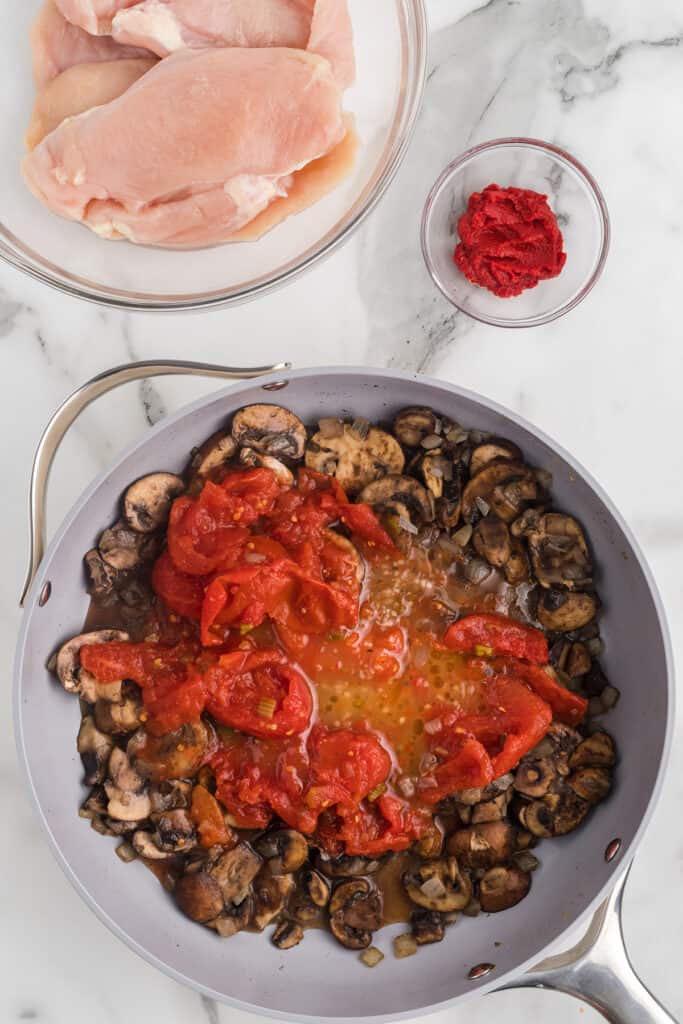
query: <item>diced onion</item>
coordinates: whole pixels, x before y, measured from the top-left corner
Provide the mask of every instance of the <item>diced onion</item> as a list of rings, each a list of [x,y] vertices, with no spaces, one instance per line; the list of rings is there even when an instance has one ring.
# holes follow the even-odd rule
[[[441,879],[436,876],[433,876],[423,883],[420,887],[420,891],[429,899],[439,899],[446,895],[446,888]]]
[[[384,958],[384,954],[377,947],[371,946],[360,955],[360,960],[368,967],[372,968],[379,964]]]
[[[400,515],[398,518],[399,526],[406,532],[412,535],[417,535],[419,531],[417,527],[411,522],[404,517]]]
[[[404,958],[413,955],[417,952],[418,946],[416,941],[412,935],[406,933],[396,937],[393,943],[394,955],[398,958]]]
[[[442,723],[441,719],[437,718],[425,722],[424,728],[425,732],[430,735],[434,735],[440,732],[442,728]]]

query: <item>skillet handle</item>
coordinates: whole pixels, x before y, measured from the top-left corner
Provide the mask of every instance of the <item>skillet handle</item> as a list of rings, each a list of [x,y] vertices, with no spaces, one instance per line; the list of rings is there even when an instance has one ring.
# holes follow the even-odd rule
[[[46,545],[46,498],[48,481],[54,457],[67,431],[83,410],[98,398],[112,390],[132,381],[158,376],[177,375],[189,375],[234,380],[251,379],[289,368],[292,364],[284,362],[262,367],[238,368],[206,363],[180,360],[134,362],[103,372],[82,385],[67,398],[48,422],[39,442],[32,467],[29,496],[29,564],[20,602],[22,608],[42,560]]]
[[[509,989],[525,987],[546,988],[566,993],[591,1006],[612,1024],[677,1024],[676,1020],[659,1002],[634,972],[625,944],[622,925],[622,899],[628,871],[618,882],[610,897],[597,910],[587,934],[579,944],[567,953],[547,959],[516,981],[504,987]]]

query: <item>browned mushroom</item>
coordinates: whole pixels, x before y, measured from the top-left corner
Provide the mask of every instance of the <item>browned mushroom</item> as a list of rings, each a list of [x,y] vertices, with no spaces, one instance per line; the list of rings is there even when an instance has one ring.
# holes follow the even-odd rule
[[[527,505],[538,497],[538,489],[537,482],[532,470],[521,462],[503,459],[495,459],[483,468],[465,487],[462,500],[462,515],[466,521],[472,522],[485,514],[488,508],[508,524],[517,518]]]
[[[588,766],[598,766],[610,767],[616,763],[616,748],[613,740],[607,733],[600,731],[593,734],[578,745],[571,755],[568,763],[572,769]]]
[[[185,483],[180,476],[166,472],[156,472],[142,477],[130,486],[125,493],[123,501],[123,517],[130,528],[141,533],[152,533],[166,524],[173,500],[185,490]]]
[[[103,532],[98,542],[98,550],[104,562],[110,567],[118,572],[130,571],[151,560],[157,555],[159,548],[158,538],[148,536],[132,529],[120,520]]]
[[[404,885],[410,900],[428,910],[447,912],[462,910],[470,901],[472,894],[472,885],[468,875],[462,872],[455,855],[444,859],[426,862],[404,876]]]
[[[110,755],[108,768],[109,772],[109,779],[104,785],[108,799],[107,814],[114,819],[127,822],[137,822],[147,818],[151,811],[151,802],[143,779],[133,767],[126,753],[115,746]]]
[[[321,873],[311,869],[306,871],[301,875],[300,882],[302,889],[313,904],[317,907],[322,908],[327,906],[330,900],[331,894],[331,886],[328,880]]]
[[[282,921],[276,928],[272,936],[272,941],[275,946],[282,950],[287,950],[292,948],[299,944],[304,938],[304,932],[300,925],[292,921]]]
[[[331,858],[317,851],[314,857],[315,864],[319,871],[328,877],[335,878],[349,878],[363,876],[375,873],[380,868],[381,860],[358,856],[341,855],[335,858]]]
[[[251,923],[257,930],[261,931],[277,917],[285,909],[288,900],[295,888],[295,881],[291,874],[273,874],[268,863],[256,877],[253,884],[253,893],[254,909]]]
[[[578,522],[571,516],[559,513],[538,514],[535,510],[528,510],[513,526],[513,533],[526,536],[535,575],[541,586],[548,588],[561,587],[571,590],[582,590],[591,585],[592,573],[592,563],[583,531]]]
[[[93,548],[84,555],[84,561],[88,579],[87,586],[88,593],[102,605],[106,606],[114,602],[116,597],[116,586],[120,579],[120,573],[105,563],[97,548]]]
[[[432,522],[434,518],[434,508],[433,501],[429,493],[418,481],[411,477],[398,475],[388,475],[367,485],[361,492],[358,500],[372,506],[380,512],[392,512],[404,518],[407,509],[409,519],[414,525]]]
[[[189,779],[197,774],[209,742],[209,730],[206,724],[201,720],[194,723],[187,723],[174,732],[158,737],[152,736],[142,729],[132,735],[128,743],[127,750],[138,771],[155,783],[165,778]]]
[[[240,451],[239,460],[242,465],[254,468],[262,468],[269,469],[274,475],[278,483],[282,486],[291,486],[294,481],[294,477],[290,469],[281,461],[272,456],[264,454],[253,448],[247,447],[243,447]]]
[[[298,461],[303,457],[306,440],[306,429],[303,423],[293,412],[280,406],[269,404],[255,404],[243,408],[234,415],[232,423],[232,435],[236,443],[241,447],[249,447],[267,456],[294,461]]]
[[[524,838],[514,826],[506,822],[485,823],[458,830],[451,835],[447,843],[447,851],[456,857],[463,866],[474,869],[488,868],[510,858],[514,852],[525,846]]]
[[[411,912],[411,933],[418,945],[430,944],[442,941],[445,934],[445,926],[443,917],[439,912],[422,909]]]
[[[234,456],[237,449],[237,445],[230,432],[223,430],[214,434],[198,448],[193,451],[187,471],[188,477],[199,482],[203,481],[226,466]]]
[[[197,845],[196,835],[194,825],[186,809],[179,808],[167,811],[152,816],[156,826],[156,841],[160,848],[169,851],[186,853]]]
[[[442,830],[438,827],[433,827],[416,843],[415,848],[418,854],[425,859],[439,858],[442,854],[444,845],[444,835]]]
[[[514,443],[502,438],[492,437],[475,447],[472,453],[470,461],[470,474],[473,478],[486,466],[495,460],[522,461],[522,452]]]
[[[110,754],[113,748],[113,742],[110,737],[98,729],[91,715],[85,715],[82,719],[77,741],[77,749],[80,755],[85,773],[84,779],[85,785],[92,786],[103,782],[106,777]]]
[[[519,765],[515,773],[514,788],[518,793],[531,798],[540,798],[547,793],[557,778],[557,768],[551,757],[534,760],[525,759]]]
[[[530,572],[529,561],[524,544],[517,538],[511,536],[511,551],[508,560],[504,566],[503,571],[506,580],[511,586],[528,580]]]
[[[489,516],[480,520],[473,531],[472,543],[477,553],[491,565],[501,569],[510,559],[512,552],[510,533],[506,524],[495,516]]]
[[[214,878],[205,871],[200,871],[190,874],[185,874],[179,879],[174,889],[174,897],[180,909],[186,916],[199,923],[205,923],[218,917],[224,909],[224,899],[220,886]]]
[[[518,817],[521,825],[535,836],[545,838],[567,834],[579,826],[589,811],[591,805],[567,788],[563,793],[549,793],[544,798],[522,806],[518,810]]]
[[[117,641],[129,641],[130,637],[128,633],[118,630],[107,629],[81,634],[71,639],[60,648],[56,658],[56,671],[61,684],[67,692],[75,693],[92,703],[97,699],[98,693],[93,691],[90,684],[94,682],[93,677],[81,670],[79,651],[82,646]],[[121,683],[116,684],[106,684],[106,692],[100,695],[106,696],[114,692],[120,692]],[[88,693],[83,692],[87,689]]]
[[[566,632],[580,628],[590,622],[596,615],[598,608],[598,603],[596,597],[589,593],[570,592],[553,589],[543,590],[539,598],[536,613],[538,620],[546,630],[554,632]]]
[[[224,910],[215,920],[207,922],[208,926],[215,930],[222,937],[228,939],[249,926],[253,910],[252,898],[248,896],[238,905],[227,903]]]
[[[121,699],[118,703],[100,698],[95,702],[94,713],[95,724],[100,731],[112,735],[131,733],[140,726],[141,722],[140,716],[143,709],[142,701],[138,689],[132,684],[124,684],[122,688]]]
[[[496,866],[488,871],[481,879],[479,885],[479,900],[483,911],[489,913],[499,912],[511,908],[521,901],[528,894],[531,883],[531,876],[516,866]]]
[[[238,905],[249,895],[251,884],[261,868],[263,862],[261,858],[248,844],[241,842],[231,850],[223,853],[209,869],[209,873],[219,883],[225,902]]]
[[[258,841],[257,848],[259,854],[267,860],[270,871],[274,874],[287,874],[297,870],[307,861],[309,852],[308,842],[304,835],[294,829],[286,829],[267,833]]]
[[[359,878],[349,881],[340,883],[335,889],[329,905],[330,919],[330,928],[333,934],[341,944],[350,949],[366,949],[372,940],[372,932],[382,926],[382,897],[378,889],[367,878]]]
[[[415,407],[404,408],[395,418],[393,424],[393,432],[401,443],[410,448],[418,447],[426,437],[436,434],[436,429],[438,424],[436,416],[432,410],[426,407]]]
[[[187,809],[190,805],[192,791],[193,787],[191,782],[183,779],[168,779],[160,782],[149,790],[152,808],[152,814],[161,814],[168,811],[178,809]]]
[[[604,767],[587,766],[579,768],[568,777],[567,783],[576,795],[591,804],[597,804],[606,798],[609,794],[612,783],[611,774],[608,769]]]
[[[307,445],[305,459],[307,467],[328,476],[334,476],[347,493],[354,496],[370,483],[388,475],[402,474],[405,460],[401,447],[391,435],[377,428],[359,430],[345,423],[339,436],[325,437],[323,430],[316,433]]]
[[[485,800],[475,805],[472,810],[471,822],[474,824],[493,822],[501,820],[505,815],[509,801],[509,793],[501,793],[489,800]]]
[[[583,676],[589,672],[592,664],[592,659],[587,647],[583,643],[577,642],[572,644],[569,648],[564,666],[560,666],[570,678],[575,678]]]

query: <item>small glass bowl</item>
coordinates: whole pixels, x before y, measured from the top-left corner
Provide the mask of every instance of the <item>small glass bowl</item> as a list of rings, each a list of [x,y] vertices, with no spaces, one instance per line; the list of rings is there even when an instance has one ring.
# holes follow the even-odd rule
[[[592,289],[602,272],[610,244],[610,222],[605,200],[597,184],[585,167],[561,149],[538,140],[523,138],[510,138],[491,141],[468,150],[445,169],[431,190],[424,209],[421,231],[422,250],[429,272],[441,292],[460,310],[479,321],[501,327],[532,327],[551,322],[577,306]],[[457,223],[466,209],[469,196],[492,183],[529,189],[546,194],[562,231],[567,262],[558,277],[545,281],[515,297],[501,298],[469,281],[456,266],[453,257],[458,240]]]

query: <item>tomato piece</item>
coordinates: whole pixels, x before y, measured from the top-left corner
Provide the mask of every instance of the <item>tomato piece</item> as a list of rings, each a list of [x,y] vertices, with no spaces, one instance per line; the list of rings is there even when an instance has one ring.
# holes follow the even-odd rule
[[[80,666],[102,683],[110,683],[125,679],[142,682],[146,675],[146,662],[145,655],[147,647],[154,649],[156,645],[133,644],[126,641],[115,641],[108,643],[82,646],[79,653]]]
[[[249,531],[245,526],[234,521],[227,512],[223,518],[212,497],[216,492],[223,500],[223,492],[209,480],[205,485],[200,497],[196,500],[185,495],[175,500],[171,509],[167,531],[168,550],[175,566],[184,573],[196,576],[206,576],[221,567],[228,567],[235,563],[249,538]]]
[[[412,811],[404,801],[392,794],[384,794],[367,806],[351,808],[339,808],[337,836],[344,841],[346,854],[374,857],[390,851],[405,850],[425,833],[429,827],[431,818],[426,815]]]
[[[171,610],[179,615],[195,620],[200,620],[205,590],[197,577],[181,572],[176,566],[167,550],[162,553],[155,563],[152,574],[152,585],[156,594]]]
[[[429,772],[423,775],[418,782],[418,788],[422,800],[432,807],[443,798],[463,789],[482,788],[488,785],[495,776],[490,756],[481,742],[461,727],[461,732],[451,734],[450,743],[442,736],[444,756],[448,757]]]
[[[398,549],[390,536],[381,524],[373,509],[369,505],[361,503],[349,503],[342,506],[340,510],[340,519],[352,532],[363,540],[370,546],[386,552],[397,553]]]
[[[312,694],[302,674],[283,663],[285,658],[279,651],[262,649],[253,651],[238,651],[220,657],[218,665],[207,671],[207,683],[210,695],[207,708],[217,721],[254,736],[273,737],[289,736],[300,733],[308,726],[313,708]]]
[[[203,785],[195,785],[192,791],[190,816],[197,829],[200,845],[205,848],[209,848],[215,845],[225,845],[234,839],[232,832],[227,827],[219,804],[215,797]]]
[[[305,797],[307,806],[319,812],[333,805],[355,806],[379,785],[385,782],[391,770],[391,757],[376,736],[347,729],[329,730],[321,726],[316,726],[309,737],[309,751],[311,762],[311,782]]]
[[[547,642],[543,632],[502,615],[491,613],[480,613],[465,616],[448,628],[443,639],[444,645],[452,650],[463,653],[474,653],[486,656],[507,655],[539,664],[546,664],[549,656]]]
[[[575,726],[582,722],[587,711],[588,701],[579,695],[572,692],[561,685],[546,668],[534,665],[516,662],[509,665],[506,669],[514,676],[522,680],[541,698],[551,707],[554,718],[568,725]]]
[[[205,708],[207,697],[206,683],[201,673],[190,665],[186,670],[186,677],[179,681],[170,673],[166,677],[158,676],[149,684],[143,687],[143,702],[149,718],[147,729],[154,735],[161,735],[175,730],[188,723],[196,722]]]

